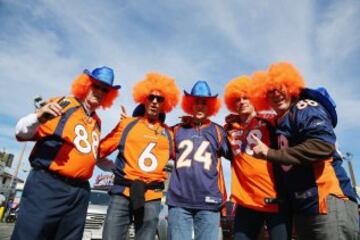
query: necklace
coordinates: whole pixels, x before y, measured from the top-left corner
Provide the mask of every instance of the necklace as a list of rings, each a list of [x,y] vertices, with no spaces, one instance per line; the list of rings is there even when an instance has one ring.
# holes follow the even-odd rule
[[[150,129],[154,131],[155,135],[157,135],[161,132],[159,131],[160,125],[156,127],[158,128],[155,128],[155,125],[150,123],[147,124],[147,125],[149,128]]]

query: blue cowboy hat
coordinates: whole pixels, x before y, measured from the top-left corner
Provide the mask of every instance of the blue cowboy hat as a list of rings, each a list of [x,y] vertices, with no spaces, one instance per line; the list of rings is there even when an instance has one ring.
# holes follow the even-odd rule
[[[136,106],[132,114],[132,117],[143,117],[145,114],[145,106],[144,104],[140,104]],[[165,113],[160,113],[159,115],[159,119],[163,124],[165,121],[166,117]]]
[[[333,127],[335,128],[337,124],[337,119],[336,104],[334,100],[331,97],[326,89],[322,87],[320,87],[316,89],[311,89],[307,88],[303,89],[303,90],[300,97],[303,99],[308,98],[306,99],[311,99],[319,103],[325,108],[329,115],[330,116]]]
[[[214,95],[211,94],[211,90],[206,81],[198,80],[194,85],[191,90],[191,93],[189,93],[184,90],[185,97],[186,96],[198,97],[211,98],[215,98],[219,95],[218,94]]]
[[[113,85],[114,79],[114,70],[108,67],[104,66],[103,67],[95,68],[91,73],[89,70],[85,69],[83,72],[95,80],[111,88],[118,89],[122,88],[121,87],[120,85]]]

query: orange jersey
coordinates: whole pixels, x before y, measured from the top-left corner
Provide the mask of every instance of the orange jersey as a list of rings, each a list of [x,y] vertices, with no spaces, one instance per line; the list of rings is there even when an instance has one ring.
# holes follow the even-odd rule
[[[233,124],[231,130],[228,130],[228,137],[232,147],[234,158],[231,165],[231,191],[231,200],[236,203],[242,206],[264,212],[278,212],[278,205],[273,203],[269,204],[268,200],[274,200],[277,198],[277,194],[275,186],[275,181],[272,163],[262,160],[254,158],[252,148],[256,142],[251,138],[251,134],[255,135],[267,145],[270,143],[270,132],[268,124],[263,120],[255,116],[247,125]]]
[[[64,114],[47,121],[39,126],[35,135],[32,139],[37,141],[30,156],[30,160],[32,167],[37,168],[49,169],[51,171],[58,173],[63,176],[85,180],[88,180],[92,175],[97,158],[100,135],[100,126],[101,122],[95,113],[90,116],[88,115],[80,102],[75,97],[67,97],[62,100],[70,102],[64,109]],[[50,101],[59,101],[61,98],[55,98]]]
[[[173,135],[165,124],[157,123],[151,126],[145,118],[126,118],[119,123],[105,138],[101,140],[100,147],[100,158],[106,157],[114,151],[119,150],[116,162],[115,176],[129,180],[140,180],[146,183],[155,182],[164,182],[166,179],[166,172],[163,170],[169,159],[171,154],[172,148]],[[162,198],[162,192],[151,190],[145,191],[145,201],[156,199]],[[113,189],[114,193],[121,193],[129,197],[129,188],[115,185]]]

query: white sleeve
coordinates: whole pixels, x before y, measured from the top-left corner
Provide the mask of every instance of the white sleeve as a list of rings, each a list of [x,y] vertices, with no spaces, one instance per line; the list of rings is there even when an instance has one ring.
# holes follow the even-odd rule
[[[32,113],[22,118],[17,122],[16,129],[16,136],[20,138],[25,140],[30,139],[34,136],[37,130],[40,123],[38,120],[37,115],[34,113]]]

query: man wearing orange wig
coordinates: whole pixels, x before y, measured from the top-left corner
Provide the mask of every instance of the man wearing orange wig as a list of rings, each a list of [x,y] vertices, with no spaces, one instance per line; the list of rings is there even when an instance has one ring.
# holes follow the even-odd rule
[[[254,134],[269,146],[274,143],[273,135],[275,130],[271,123],[274,115],[266,114],[258,114],[255,109],[255,104],[258,111],[261,110],[261,105],[251,98],[253,95],[253,80],[247,76],[241,76],[231,81],[225,86],[224,99],[227,107],[236,117],[236,121],[233,121],[225,126],[232,149],[233,153],[233,159],[231,163],[231,200],[237,205],[235,213],[233,235],[233,239],[238,240],[257,239],[265,221],[269,233],[270,239],[288,239],[286,216],[280,210],[281,195],[278,191],[280,182],[279,175],[280,166],[275,164],[268,163],[264,161],[260,161],[253,157],[253,153],[252,149],[254,142],[250,135]],[[262,77],[267,74],[258,71],[253,77]]]
[[[179,97],[179,91],[174,80],[164,75],[157,73],[149,73],[144,80],[137,83],[133,90],[133,95],[135,102],[141,104],[142,112],[135,117],[124,118],[118,124],[101,142],[100,147],[100,157],[105,157],[118,149],[118,154],[116,158],[116,163],[114,184],[110,190],[111,200],[107,215],[103,232],[103,239],[107,240],[118,239],[126,239],[129,226],[132,218],[134,217],[136,239],[140,239],[146,240],[155,238],[158,221],[158,217],[160,210],[160,201],[163,195],[162,192],[166,178],[166,174],[163,170],[171,156],[173,149],[173,136],[167,125],[163,123],[162,115],[171,111],[177,104]]]
[[[191,93],[184,91],[185,95],[182,101],[182,107],[185,112],[191,115],[191,120],[184,123],[179,124],[174,127],[175,149],[176,158],[169,185],[167,200],[169,207],[169,226],[168,235],[170,240],[177,240],[192,239],[192,229],[194,229],[195,239],[204,240],[218,239],[219,234],[223,234],[219,231],[220,211],[226,199],[220,156],[231,159],[231,149],[226,137],[226,133],[222,127],[210,121],[209,117],[216,114],[220,107],[220,100],[216,95],[212,95],[208,84],[204,81],[197,81],[193,87]]]
[[[305,88],[304,80],[295,67],[288,63],[277,63],[270,66],[267,80],[260,82],[258,86],[259,97],[266,101],[278,114],[276,129],[279,149],[272,149],[267,146],[257,137],[253,136],[256,144],[253,150],[257,157],[266,159],[271,162],[283,164],[284,180],[288,196],[292,204],[296,233],[300,239],[358,239],[359,227],[359,216],[357,211],[356,196],[347,174],[342,166],[342,159],[335,147],[336,137],[334,131],[337,121],[337,116],[335,108],[335,103],[324,88],[314,90]]]
[[[119,86],[113,85],[114,77],[113,69],[106,67],[101,67],[91,71],[85,70],[72,84],[72,96],[55,98],[48,101],[35,112],[19,120],[16,127],[16,136],[19,141],[37,141],[29,157],[30,163],[33,168],[28,177],[26,182],[21,202],[20,210],[12,236],[12,240],[65,239],[82,239],[90,191],[88,179],[92,176],[95,165],[97,161],[101,122],[95,111],[100,107],[106,108],[111,106],[118,93]],[[108,171],[112,164],[103,160],[97,163],[106,163]]]

